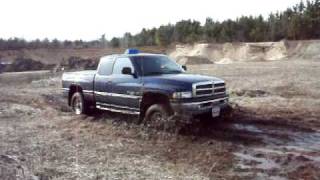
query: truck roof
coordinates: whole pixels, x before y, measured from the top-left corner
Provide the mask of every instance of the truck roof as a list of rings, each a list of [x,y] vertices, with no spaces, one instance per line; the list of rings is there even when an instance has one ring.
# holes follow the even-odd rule
[[[147,53],[143,53],[141,52],[137,49],[128,49],[122,54],[115,54],[104,56],[101,58],[110,57],[126,57],[141,56],[167,56],[163,54]]]
[[[163,54],[144,53],[138,53],[136,54],[115,54],[103,56],[102,58],[105,57],[113,56],[116,57],[127,57],[142,56],[167,56]]]
[[[123,55],[126,56],[166,56],[164,54],[160,54],[150,53],[139,53],[137,54],[122,54],[123,57]]]

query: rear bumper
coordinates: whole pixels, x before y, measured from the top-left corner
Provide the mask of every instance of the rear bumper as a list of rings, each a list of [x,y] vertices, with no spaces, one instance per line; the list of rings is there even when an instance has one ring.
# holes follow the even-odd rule
[[[220,107],[221,111],[228,107],[228,103],[229,99],[227,95],[226,97],[223,97],[215,99],[197,102],[171,102],[171,106],[175,113],[180,115],[187,116],[192,116],[210,113],[213,107]]]

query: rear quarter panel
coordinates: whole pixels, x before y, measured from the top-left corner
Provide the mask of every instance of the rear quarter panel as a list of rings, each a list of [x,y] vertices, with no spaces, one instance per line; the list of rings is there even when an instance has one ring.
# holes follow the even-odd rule
[[[77,72],[68,72],[63,74],[62,79],[62,85],[64,98],[69,96],[70,88],[72,86],[74,86],[81,87],[84,97],[85,100],[88,101],[93,102],[94,100],[94,96],[93,89],[94,79],[96,71],[81,71]]]

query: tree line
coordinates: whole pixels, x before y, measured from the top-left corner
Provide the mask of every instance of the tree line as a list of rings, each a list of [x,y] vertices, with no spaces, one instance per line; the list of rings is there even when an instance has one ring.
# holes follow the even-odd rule
[[[305,1],[298,4],[281,12],[271,13],[266,19],[262,16],[243,16],[233,20],[229,19],[221,22],[215,21],[211,18],[207,18],[203,26],[199,21],[191,20],[183,20],[173,24],[163,25],[157,28],[147,29],[144,28],[140,33],[133,35],[130,33],[126,33],[121,37],[115,37],[108,41],[104,34],[99,39],[91,41],[84,41],[80,40],[72,41],[60,41],[56,39],[50,41],[47,39],[42,40],[26,41],[23,39],[15,38],[6,40],[0,39],[0,50],[28,48],[30,49],[37,48],[90,48],[113,47],[153,46],[155,45],[162,46],[167,46],[174,43],[217,42],[217,43],[230,42],[249,42],[278,41],[283,39],[294,40],[320,39],[320,0]]]

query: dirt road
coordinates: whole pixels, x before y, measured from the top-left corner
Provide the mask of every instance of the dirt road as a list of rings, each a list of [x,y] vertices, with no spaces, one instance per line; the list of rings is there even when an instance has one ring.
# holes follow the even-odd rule
[[[61,97],[59,75],[51,75],[47,72],[7,74],[0,74],[0,179],[146,179],[320,179],[320,99],[319,62],[303,60],[286,61],[243,63],[229,65],[191,66],[189,71],[215,75],[226,79],[228,84],[232,102],[235,110],[231,119],[227,121],[208,121],[204,120],[182,127],[178,134],[171,134],[140,126],[132,122],[137,117],[98,111],[90,116],[73,116],[65,102]]]

